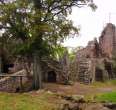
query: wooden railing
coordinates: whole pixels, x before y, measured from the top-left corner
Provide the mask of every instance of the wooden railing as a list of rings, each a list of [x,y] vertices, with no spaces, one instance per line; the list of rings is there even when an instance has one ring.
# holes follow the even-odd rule
[[[25,70],[21,70],[21,71],[15,73],[11,75],[6,74],[5,76],[5,74],[1,74],[0,77],[0,91],[15,92],[19,91],[18,90],[23,88],[23,84],[27,81],[26,71]]]

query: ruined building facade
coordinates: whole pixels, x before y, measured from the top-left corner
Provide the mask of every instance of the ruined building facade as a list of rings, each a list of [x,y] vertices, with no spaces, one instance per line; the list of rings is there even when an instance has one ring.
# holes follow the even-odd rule
[[[89,41],[87,46],[86,47],[79,50],[76,54],[76,58],[71,62],[70,62],[68,57],[68,53],[65,53],[64,56],[61,61],[57,61],[52,59],[43,59],[42,64],[42,69],[43,81],[48,82],[54,82],[63,83],[67,83],[67,81],[71,79],[71,80],[78,81],[83,83],[88,84],[95,81],[106,81],[104,80],[115,78],[116,74],[112,71],[112,59],[115,55],[116,57],[116,28],[113,24],[109,23],[104,29],[100,37],[99,36],[99,41],[96,39],[92,40],[94,41]],[[2,63],[4,61],[0,60],[0,65],[5,67],[8,66],[9,66],[9,64],[5,65],[1,65]],[[14,66],[17,71],[17,67],[19,67],[17,63],[14,63]],[[0,58],[2,58],[3,60],[3,55],[0,54]],[[20,64],[22,65],[23,64],[19,63]],[[7,70],[5,69],[4,69],[2,70]],[[8,70],[8,67],[7,68]]]
[[[116,54],[116,28],[113,24],[109,23],[108,23],[106,27],[104,29],[100,37],[98,42],[97,39],[92,40],[94,41],[89,41],[87,46],[84,48],[78,51],[77,50],[76,59],[76,63],[78,66],[77,73],[77,77],[78,81],[86,83],[90,83],[96,81],[103,81],[109,79],[115,78],[115,73],[113,73],[112,68],[112,59]]]
[[[115,56],[116,52],[116,27],[112,24],[111,23],[107,24],[107,25],[103,31],[99,39],[99,43],[101,51],[103,57],[107,57],[112,58],[114,54]]]

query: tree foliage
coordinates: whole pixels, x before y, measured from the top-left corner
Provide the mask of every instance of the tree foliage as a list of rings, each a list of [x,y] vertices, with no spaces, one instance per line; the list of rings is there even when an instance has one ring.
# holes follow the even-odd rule
[[[71,12],[72,10],[72,6],[80,6],[84,4],[94,7],[96,7],[95,6],[91,0],[44,0],[12,0],[7,3],[6,0],[2,0],[2,3],[0,3],[0,21],[1,29],[4,28],[5,28],[5,33],[2,35],[8,37],[6,38],[12,41],[14,40],[15,46],[15,50],[17,50],[16,52],[24,54],[25,53],[32,53],[35,51],[39,53],[40,55],[44,55],[45,53],[49,53],[53,50],[54,46],[57,46],[57,43],[62,41],[71,34],[78,34],[78,30],[75,26],[74,28],[72,21],[68,20],[67,17]],[[16,49],[17,46],[18,49]]]
[[[2,37],[6,37],[5,44],[9,43],[12,48],[10,51],[12,53],[16,53],[24,56],[28,56],[38,55],[39,57],[52,55],[57,50],[58,50],[60,43],[66,38],[70,36],[70,34],[78,34],[78,28],[74,27],[72,21],[67,19],[67,16],[72,12],[72,8],[73,6],[80,7],[87,5],[95,9],[96,7],[93,2],[92,0],[1,0],[0,3],[0,29],[4,29],[4,34],[3,32]],[[35,78],[39,77],[39,76],[36,70],[36,73]],[[39,69],[35,68],[35,69],[40,70],[40,67]]]

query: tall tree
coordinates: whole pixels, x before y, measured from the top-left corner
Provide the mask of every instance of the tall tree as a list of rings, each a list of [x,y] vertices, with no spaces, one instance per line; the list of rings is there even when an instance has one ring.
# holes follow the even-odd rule
[[[66,37],[71,36],[70,34],[78,34],[78,30],[75,26],[74,28],[72,21],[67,19],[67,16],[71,13],[72,9],[73,6],[80,7],[87,5],[95,9],[96,7],[93,2],[92,0],[8,0],[1,0],[0,3],[0,29],[5,29],[3,36],[5,35],[10,42],[14,41],[15,46],[12,50],[21,55],[26,56],[31,56],[33,59],[34,64],[34,68],[33,73],[34,71],[33,81],[33,85],[34,89],[38,89],[42,87],[41,80],[42,80],[41,63],[41,57],[46,56],[50,56],[53,52],[54,48],[62,42]]]

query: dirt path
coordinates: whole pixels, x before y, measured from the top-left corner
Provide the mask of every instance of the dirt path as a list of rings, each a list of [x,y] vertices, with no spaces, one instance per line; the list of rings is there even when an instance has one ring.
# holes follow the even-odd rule
[[[116,90],[116,87],[114,86],[107,86],[103,87],[105,86],[101,87],[102,86],[98,87],[91,85],[85,85],[77,83],[76,83],[73,85],[64,85],[49,83],[45,83],[47,84],[44,84],[45,89],[56,93],[65,94],[73,94],[84,95],[95,94],[99,93],[110,92],[114,90]]]

